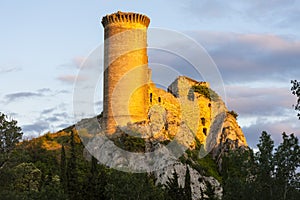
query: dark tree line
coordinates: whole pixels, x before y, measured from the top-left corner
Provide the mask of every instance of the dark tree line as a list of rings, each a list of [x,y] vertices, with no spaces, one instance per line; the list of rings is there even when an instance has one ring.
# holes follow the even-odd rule
[[[300,175],[299,171],[300,163],[300,151],[298,139],[293,134],[289,135],[285,133],[282,134],[282,141],[277,148],[274,149],[274,142],[269,134],[263,131],[258,144],[258,151],[254,154],[252,150],[247,150],[243,149],[229,153],[227,157],[224,158],[223,165],[223,175],[224,199],[228,199],[232,200],[236,199],[259,200],[271,199],[286,200],[293,200],[299,199],[300,193]]]

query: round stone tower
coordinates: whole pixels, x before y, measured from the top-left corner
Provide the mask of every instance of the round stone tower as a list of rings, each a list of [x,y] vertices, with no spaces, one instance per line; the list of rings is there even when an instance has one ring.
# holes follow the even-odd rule
[[[103,111],[104,127],[107,134],[112,134],[116,131],[116,126],[123,126],[130,122],[142,121],[146,119],[148,108],[147,102],[148,98],[148,88],[147,84],[149,79],[149,75],[147,51],[147,30],[150,20],[147,16],[141,14],[122,12],[118,12],[113,14],[107,15],[102,18],[102,24],[104,28],[104,68],[104,82]]]

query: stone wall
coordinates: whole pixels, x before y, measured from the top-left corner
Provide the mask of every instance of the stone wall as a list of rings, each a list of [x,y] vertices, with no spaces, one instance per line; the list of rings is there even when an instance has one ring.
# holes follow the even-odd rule
[[[196,85],[201,85],[209,87],[209,84],[205,82],[199,82],[190,78],[184,76],[180,76],[168,87],[168,91],[174,95],[179,101],[181,106],[181,110],[182,118],[184,121],[190,128],[194,133],[196,137],[201,143],[205,143],[206,137],[209,132],[211,121],[211,104],[210,100],[206,98],[202,95],[193,91],[192,87]]]
[[[104,26],[105,38],[104,65],[105,69],[104,74],[104,106],[103,110],[104,124],[106,131],[110,134],[114,133],[116,126],[121,126],[126,125],[129,121],[133,122],[145,120],[146,119],[148,107],[146,99],[148,95],[147,86],[149,78],[147,50],[147,28],[150,22],[150,19],[144,15],[133,13],[128,13],[118,12],[113,14],[103,17],[102,24]],[[133,95],[134,101],[128,102]]]

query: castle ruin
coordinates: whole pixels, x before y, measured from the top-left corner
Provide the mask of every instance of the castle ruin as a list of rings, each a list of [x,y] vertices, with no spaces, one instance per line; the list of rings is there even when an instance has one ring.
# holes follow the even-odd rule
[[[130,123],[149,123],[153,128],[153,137],[159,137],[165,139],[172,139],[176,134],[181,123],[185,123],[201,143],[204,144],[210,132],[210,128],[213,120],[216,116],[212,105],[225,106],[221,98],[213,99],[202,91],[210,91],[208,82],[199,82],[185,76],[180,76],[169,86],[167,91],[156,87],[151,78],[151,70],[148,65],[147,46],[147,30],[150,20],[147,16],[135,13],[119,12],[104,16],[102,19],[102,24],[105,32],[104,37],[105,41],[104,46],[104,99],[103,116],[104,128],[107,135],[113,135],[116,131],[118,127],[126,126]],[[153,120],[160,121],[160,124],[154,126]]]

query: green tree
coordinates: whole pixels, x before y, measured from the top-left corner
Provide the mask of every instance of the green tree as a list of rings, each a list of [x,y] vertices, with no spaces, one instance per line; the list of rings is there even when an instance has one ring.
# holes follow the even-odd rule
[[[188,199],[192,199],[191,183],[191,180],[189,168],[190,167],[186,166],[186,170],[185,181],[184,191],[185,195],[185,199],[190,200]]]
[[[64,145],[62,145],[61,150],[61,154],[60,171],[60,182],[65,192],[66,190],[67,192],[67,182],[68,184],[67,175],[67,171],[66,166],[67,168],[66,157]]]
[[[206,186],[206,190],[204,191],[203,192],[204,196],[203,194],[204,197],[206,194],[207,198],[205,199],[212,200],[220,200],[218,199],[220,198],[216,197],[215,190],[214,186],[208,181],[205,181]]]
[[[291,88],[292,94],[296,96],[297,97],[297,101],[295,106],[294,107],[296,111],[299,111],[298,116],[300,120],[300,82],[299,82],[296,80],[291,80],[292,87]]]
[[[185,192],[184,188],[182,188],[179,184],[178,180],[178,176],[175,170],[171,179],[169,176],[166,186],[166,199],[171,200],[176,200],[174,199],[180,200],[184,200],[185,198]]]
[[[271,137],[267,132],[263,131],[260,137],[259,143],[257,146],[259,150],[256,154],[255,156],[256,160],[256,186],[260,186],[256,188],[256,193],[259,194],[259,199],[273,199],[274,194],[273,196],[274,181],[273,177],[274,173],[274,157],[273,152],[274,146],[274,142],[271,138]]]
[[[142,200],[155,199],[160,200],[158,199],[163,199],[163,192],[161,188],[155,186],[153,177],[152,177],[145,173],[128,173],[115,170],[111,170],[111,171],[108,177],[108,181],[105,187],[105,193],[108,199],[121,200]]]
[[[70,152],[70,157],[68,160],[67,179],[68,177],[68,192],[70,199],[79,199],[78,182],[77,164],[77,160],[76,149],[75,141],[74,130],[71,131],[70,142],[70,147],[71,145]]]
[[[57,175],[53,175],[50,171],[50,173],[46,175],[41,188],[40,189],[38,193],[35,193],[34,198],[32,196],[32,199],[43,200],[65,200],[67,199],[67,195],[65,194],[61,184],[60,181],[60,177]]]
[[[222,164],[223,186],[223,200],[248,200],[253,198],[253,185],[251,181],[252,174],[251,173],[251,169],[254,165],[253,156],[253,152],[249,149],[244,149],[240,149],[232,150],[223,158]]]
[[[20,127],[17,126],[17,121],[12,119],[10,121],[6,115],[0,112],[0,170],[4,168],[7,162],[9,161],[11,153],[15,146],[19,141],[22,137],[23,134]]]
[[[22,163],[13,168],[13,187],[15,191],[29,195],[33,192],[38,192],[40,187],[41,181],[41,171],[32,163]]]
[[[107,183],[106,178],[105,166],[98,164],[98,160],[94,157],[92,156],[91,164],[91,168],[90,171],[88,175],[87,192],[87,196],[89,200],[103,199],[101,200],[107,199],[105,195],[105,187]]]
[[[296,196],[290,196],[296,192],[300,196],[299,189],[299,173],[297,173],[297,170],[300,166],[300,150],[298,142],[298,138],[294,136],[294,134],[289,135],[289,136],[285,133],[282,134],[283,141],[276,150],[274,158],[275,158],[275,179],[276,187],[277,199],[284,199],[282,200],[291,199],[296,199]]]

